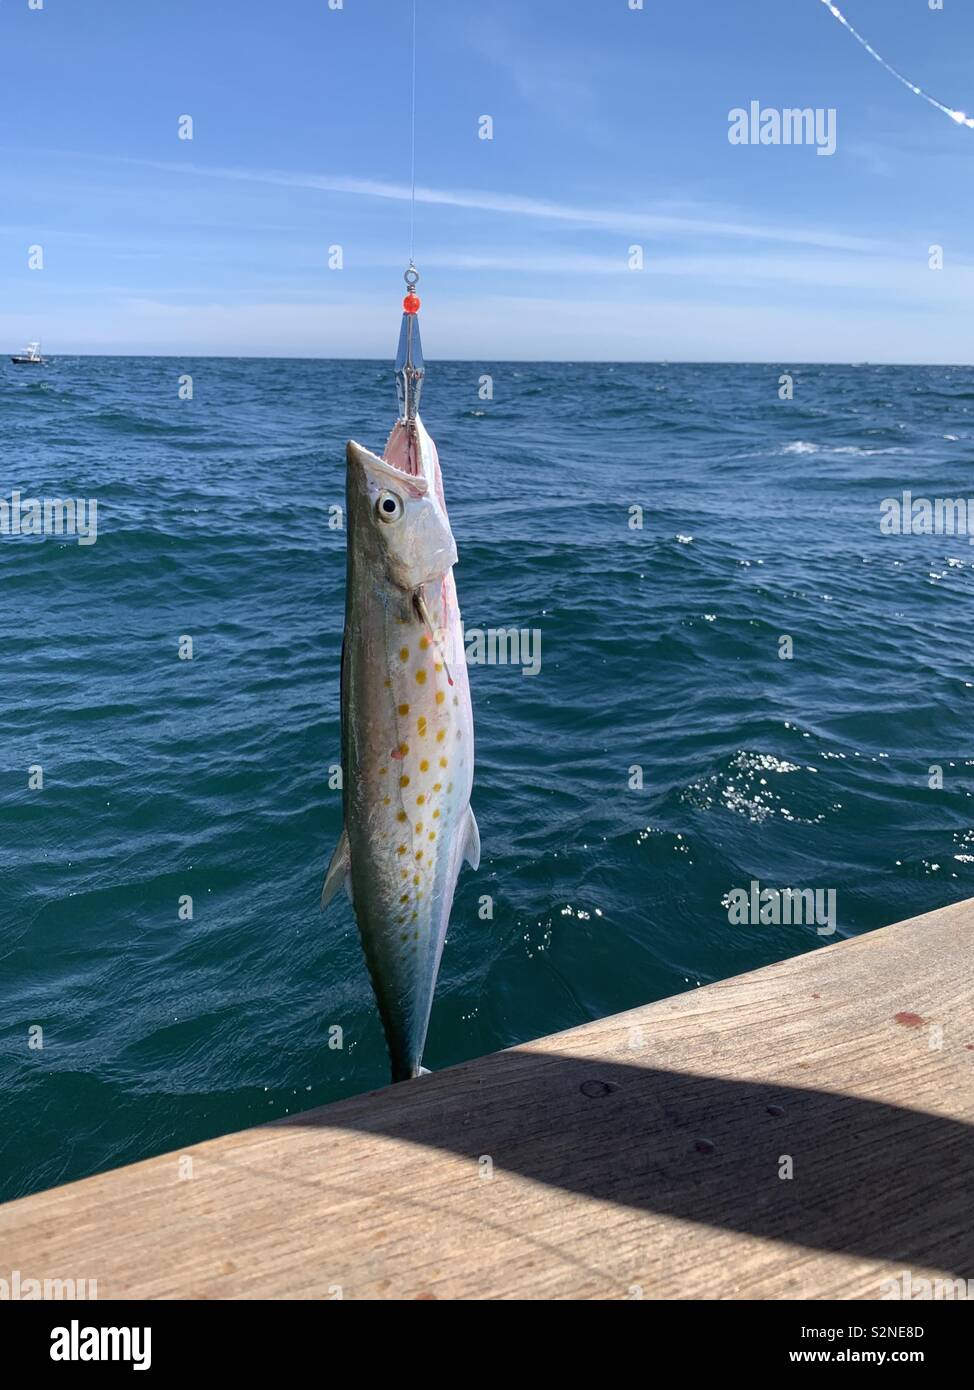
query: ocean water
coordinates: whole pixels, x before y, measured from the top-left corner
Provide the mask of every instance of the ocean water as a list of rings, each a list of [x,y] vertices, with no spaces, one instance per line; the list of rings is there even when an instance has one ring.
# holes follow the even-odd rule
[[[424,399],[426,424],[438,442],[460,561],[456,580],[467,627],[539,631],[541,671],[485,664],[470,668],[478,744],[474,803],[484,844],[481,871],[461,875],[425,1057],[433,1069],[760,966],[974,894],[974,658],[970,635],[974,550],[965,537],[881,536],[880,500],[908,489],[927,497],[974,495],[974,371],[968,368],[796,367],[794,401],[780,401],[775,366],[429,363]],[[381,449],[395,413],[391,367],[375,362],[60,358],[44,371],[0,370],[0,495],[97,497],[98,541],[0,539],[5,621],[0,709],[0,1198],[13,1196],[381,1085],[389,1070],[348,902],[318,913],[320,879],[341,826],[341,798],[327,774],[339,755],[338,675],[343,606],[344,532],[328,525],[343,496],[343,447],[349,435]],[[725,895],[751,882],[836,890],[837,931],[729,922]],[[194,400],[178,399],[180,374],[193,374]],[[482,373],[493,376],[493,400],[478,395]],[[477,913],[482,894],[494,898],[492,921]],[[28,768],[41,766],[44,788],[29,788]],[[182,636],[193,637],[193,660],[178,658]]]

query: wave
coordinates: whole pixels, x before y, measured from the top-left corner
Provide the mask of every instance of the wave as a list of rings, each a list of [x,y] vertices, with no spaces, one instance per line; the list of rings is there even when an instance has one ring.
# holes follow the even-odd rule
[[[963,638],[974,587],[970,548],[878,535],[878,497],[896,494],[898,468],[933,497],[968,470],[966,401],[974,400],[974,372],[963,369],[796,368],[796,402],[778,403],[767,366],[490,364],[496,400],[478,400],[479,363],[428,363],[425,421],[438,442],[460,555],[456,581],[467,626],[539,629],[542,665],[534,677],[502,664],[470,668],[478,749],[474,799],[483,846],[482,870],[461,876],[429,1040],[433,1068],[763,964],[820,943],[798,927],[777,932],[732,926],[721,903],[730,888],[747,884],[835,886],[842,933],[864,931],[974,892],[969,664]],[[197,361],[195,401],[176,404],[173,361],[74,360],[36,391],[3,377],[5,449],[26,495],[57,495],[43,479],[100,499],[97,545],[0,543],[0,575],[11,604],[0,727],[9,770],[0,798],[6,864],[4,990],[10,1017],[46,1019],[59,1040],[42,1070],[0,1053],[0,1116],[5,1146],[0,1198],[382,1084],[388,1068],[352,914],[343,902],[323,921],[316,910],[323,866],[340,827],[338,692],[346,535],[329,527],[331,504],[342,502],[344,441],[388,437],[391,373],[374,363]],[[44,792],[27,790],[27,767],[43,767]],[[341,1021],[347,1046],[329,1049],[328,1027]],[[193,636],[193,660],[179,659],[181,636]]]
[[[911,450],[903,445],[886,448],[867,447],[855,445],[841,445],[821,444],[800,440],[783,446],[778,452],[784,455],[813,455],[822,454],[853,457],[866,457],[911,454]]]

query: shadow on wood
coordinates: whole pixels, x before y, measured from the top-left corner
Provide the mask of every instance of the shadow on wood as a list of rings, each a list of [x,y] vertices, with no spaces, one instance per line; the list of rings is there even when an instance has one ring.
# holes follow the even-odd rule
[[[861,1098],[810,1089],[697,1075],[581,1057],[511,1051],[478,1060],[465,1091],[461,1067],[370,1096],[357,1119],[350,1112],[355,1102],[279,1122],[279,1127],[331,1126],[452,1153],[476,1163],[486,1156],[496,1172],[509,1172],[562,1191],[647,1212],[824,1251],[974,1277],[974,1235],[970,1218],[970,1195],[974,1187],[974,1128],[956,1120]],[[415,1105],[417,1087],[424,1104]]]

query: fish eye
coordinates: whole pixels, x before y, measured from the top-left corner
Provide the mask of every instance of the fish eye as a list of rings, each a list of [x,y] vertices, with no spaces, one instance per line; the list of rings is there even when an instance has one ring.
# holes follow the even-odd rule
[[[389,491],[383,491],[378,498],[376,505],[376,511],[380,520],[387,523],[397,521],[403,514],[404,508],[402,499],[396,493]]]

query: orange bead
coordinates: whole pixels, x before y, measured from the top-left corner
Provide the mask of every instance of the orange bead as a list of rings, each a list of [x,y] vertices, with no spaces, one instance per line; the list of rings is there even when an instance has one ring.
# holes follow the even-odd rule
[[[415,293],[411,292],[405,296],[403,303],[404,313],[413,314],[417,313],[421,305],[420,299]]]

